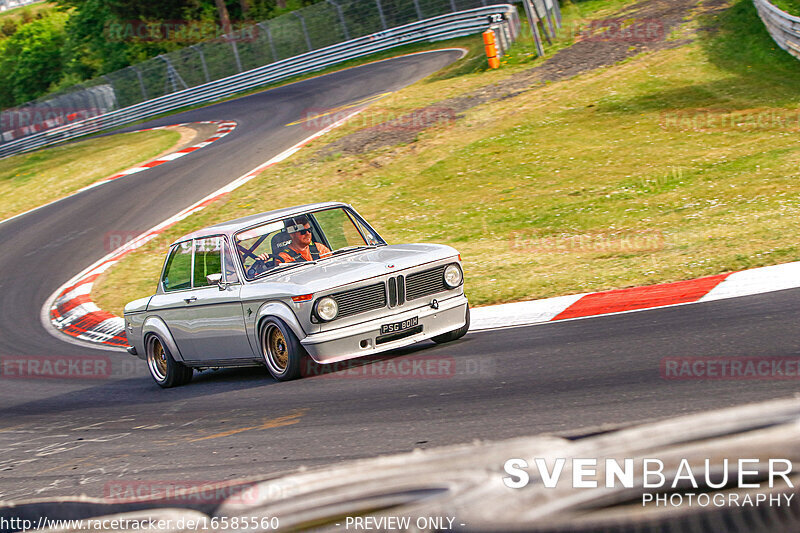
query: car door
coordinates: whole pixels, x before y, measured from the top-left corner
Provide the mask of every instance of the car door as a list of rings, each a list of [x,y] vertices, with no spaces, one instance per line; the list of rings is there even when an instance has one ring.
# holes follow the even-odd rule
[[[189,348],[189,338],[185,323],[186,315],[185,311],[192,291],[192,263],[193,241],[189,240],[173,246],[167,257],[157,293],[152,297],[148,307],[148,312],[162,319],[167,326],[182,356]],[[177,358],[179,354],[173,354]]]
[[[243,359],[253,359],[255,355],[247,338],[242,304],[240,299],[241,285],[228,245],[222,235],[194,240],[192,289],[185,300],[184,317],[180,320],[182,334],[186,334],[184,357],[186,361],[218,361],[222,362]],[[209,283],[208,276],[222,274],[222,284]]]

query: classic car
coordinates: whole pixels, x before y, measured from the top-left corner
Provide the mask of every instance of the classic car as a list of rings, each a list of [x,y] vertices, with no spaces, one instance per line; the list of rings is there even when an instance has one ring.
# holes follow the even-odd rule
[[[153,379],[163,388],[190,382],[194,369],[240,366],[265,365],[276,381],[300,378],[307,355],[320,365],[378,353],[429,339],[441,344],[463,337],[469,327],[469,306],[463,290],[463,274],[459,252],[450,246],[431,244],[388,244],[349,204],[329,202],[276,210],[215,225],[184,236],[170,246],[155,295],[128,303],[123,314],[130,353],[146,360]]]

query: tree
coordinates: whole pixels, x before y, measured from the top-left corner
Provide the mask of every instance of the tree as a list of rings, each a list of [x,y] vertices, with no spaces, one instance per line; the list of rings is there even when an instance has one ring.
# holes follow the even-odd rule
[[[64,25],[67,17],[65,13],[53,12],[48,16],[31,22],[22,26],[10,37],[0,43],[0,85],[3,89],[0,93],[0,106],[9,107],[34,99],[44,94],[51,85],[60,79],[64,62],[63,48],[66,40]]]
[[[189,43],[184,39],[162,39],[150,40],[124,36],[121,32],[110,31],[115,27],[145,23],[161,23],[181,20],[221,24],[226,34],[231,32],[231,20],[264,20],[313,3],[314,0],[191,0],[54,0],[57,7],[38,20],[28,17],[26,23],[8,23],[0,28],[0,33],[9,37],[0,41],[0,107],[14,106],[45,94],[49,90],[63,88],[100,75],[107,74],[164,53],[185,47]]]
[[[232,31],[230,17],[224,0],[215,0],[217,9],[219,13],[219,17],[223,30],[226,35],[230,34]]]

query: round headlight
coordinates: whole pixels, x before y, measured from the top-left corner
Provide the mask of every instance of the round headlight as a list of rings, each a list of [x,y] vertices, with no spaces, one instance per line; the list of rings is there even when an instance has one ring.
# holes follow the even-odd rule
[[[338,314],[338,304],[332,297],[324,297],[316,302],[315,313],[318,318],[324,321],[330,321],[336,318]]]
[[[461,269],[458,264],[453,263],[447,266],[444,271],[444,281],[447,286],[451,288],[458,287],[462,283],[463,279],[463,275]]]

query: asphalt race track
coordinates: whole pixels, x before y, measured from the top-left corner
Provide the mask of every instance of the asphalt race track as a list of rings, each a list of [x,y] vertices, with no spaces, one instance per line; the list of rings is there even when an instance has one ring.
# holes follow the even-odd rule
[[[125,354],[65,343],[43,328],[39,315],[46,298],[69,278],[105,254],[103,235],[111,231],[142,232],[311,134],[307,126],[283,126],[299,118],[304,108],[332,108],[403,87],[457,59],[458,51],[395,58],[150,122],[137,128],[203,120],[236,120],[239,126],[229,135],[206,148],[178,160],[89,191],[0,225],[0,357],[91,356],[113,362],[108,379],[73,381],[0,377],[0,500],[73,495],[103,496],[106,484],[113,481],[158,480],[214,481],[288,471],[303,465],[322,465],[344,460],[443,445],[550,432],[575,435],[600,425],[636,422],[791,395],[797,390],[796,381],[666,380],[661,375],[662,358],[697,356],[799,356],[800,289],[603,317],[473,333],[450,345],[423,344],[370,361],[357,362],[347,370],[279,384],[263,369],[209,371],[197,376],[189,386],[163,391],[153,383],[143,363]],[[429,368],[438,370],[396,377],[397,368]],[[274,200],[265,199],[262,210],[277,208]]]

